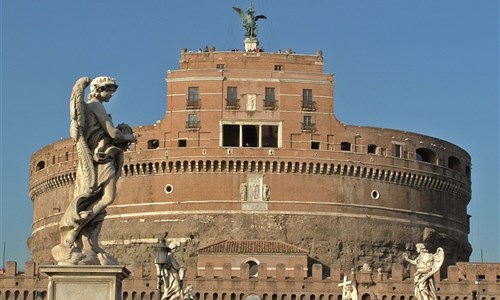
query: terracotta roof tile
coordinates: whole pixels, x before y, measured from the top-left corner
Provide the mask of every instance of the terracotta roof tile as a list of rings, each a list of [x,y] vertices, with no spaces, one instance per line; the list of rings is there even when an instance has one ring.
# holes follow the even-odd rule
[[[255,254],[308,254],[308,251],[284,242],[276,241],[254,240],[226,240],[198,249],[198,252],[207,254],[210,253]]]

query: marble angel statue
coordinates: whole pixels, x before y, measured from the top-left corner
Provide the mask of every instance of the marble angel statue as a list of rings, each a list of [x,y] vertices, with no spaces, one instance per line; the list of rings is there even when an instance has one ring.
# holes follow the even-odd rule
[[[419,255],[414,260],[410,259],[406,253],[403,254],[403,259],[416,266],[417,270],[414,275],[415,295],[417,300],[438,300],[437,291],[433,276],[440,268],[444,260],[444,252],[442,248],[438,248],[436,253],[434,254],[428,252],[424,244],[420,243],[415,246]]]
[[[75,84],[72,91],[70,103],[70,113],[71,117],[70,132],[71,137],[75,143],[78,156],[78,164],[75,183],[74,195],[59,224],[60,244],[55,246],[52,250],[53,258],[61,265],[117,265],[118,261],[102,249],[99,244],[98,239],[106,212],[106,208],[114,201],[116,192],[116,184],[121,172],[123,161],[123,152],[136,140],[129,125],[121,124],[115,127],[103,104],[109,101],[118,87],[114,78],[102,76],[92,80],[87,77],[80,78]],[[83,101],[85,90],[90,84],[90,92],[87,102]]]

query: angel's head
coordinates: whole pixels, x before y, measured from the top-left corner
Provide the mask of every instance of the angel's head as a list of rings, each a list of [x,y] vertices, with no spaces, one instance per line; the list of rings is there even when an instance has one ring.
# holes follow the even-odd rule
[[[423,243],[420,243],[416,244],[416,249],[418,253],[423,252],[427,252],[426,247]]]
[[[90,90],[89,99],[95,98],[99,100],[109,101],[118,87],[116,83],[116,79],[106,76],[101,76],[95,78],[90,85]]]

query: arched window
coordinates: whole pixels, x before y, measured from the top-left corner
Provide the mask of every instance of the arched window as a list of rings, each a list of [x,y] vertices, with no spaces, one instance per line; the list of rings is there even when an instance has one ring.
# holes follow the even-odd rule
[[[437,158],[435,153],[431,150],[426,148],[418,148],[416,151],[416,160],[419,161],[431,163],[435,163],[437,162]]]
[[[448,166],[449,168],[454,170],[461,171],[461,164],[460,160],[456,157],[454,156],[450,156],[448,159]]]
[[[43,161],[41,161],[37,163],[36,166],[35,170],[38,171],[39,171],[45,168],[45,162]]]
[[[249,275],[252,277],[257,277],[258,275],[258,266],[257,262],[256,262],[252,260],[248,260],[247,263],[249,267]]]
[[[147,148],[150,149],[157,149],[159,146],[159,140],[157,139],[152,139],[147,142]]]
[[[341,142],[340,147],[342,152],[343,151],[351,151],[351,143],[347,142]]]

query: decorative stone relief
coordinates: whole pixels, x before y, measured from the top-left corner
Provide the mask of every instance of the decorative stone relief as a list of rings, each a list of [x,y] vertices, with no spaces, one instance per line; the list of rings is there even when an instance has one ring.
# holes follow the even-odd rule
[[[263,183],[263,174],[247,174],[247,178],[245,183],[240,184],[240,196],[242,203],[243,201],[242,208],[244,210],[267,210],[267,201],[269,201],[270,195],[270,186]]]
[[[246,201],[247,199],[247,185],[246,183],[242,183],[241,185],[240,183],[240,195],[241,201]]]
[[[256,109],[256,94],[247,94],[246,96],[247,100],[246,105],[246,111],[255,111]]]

